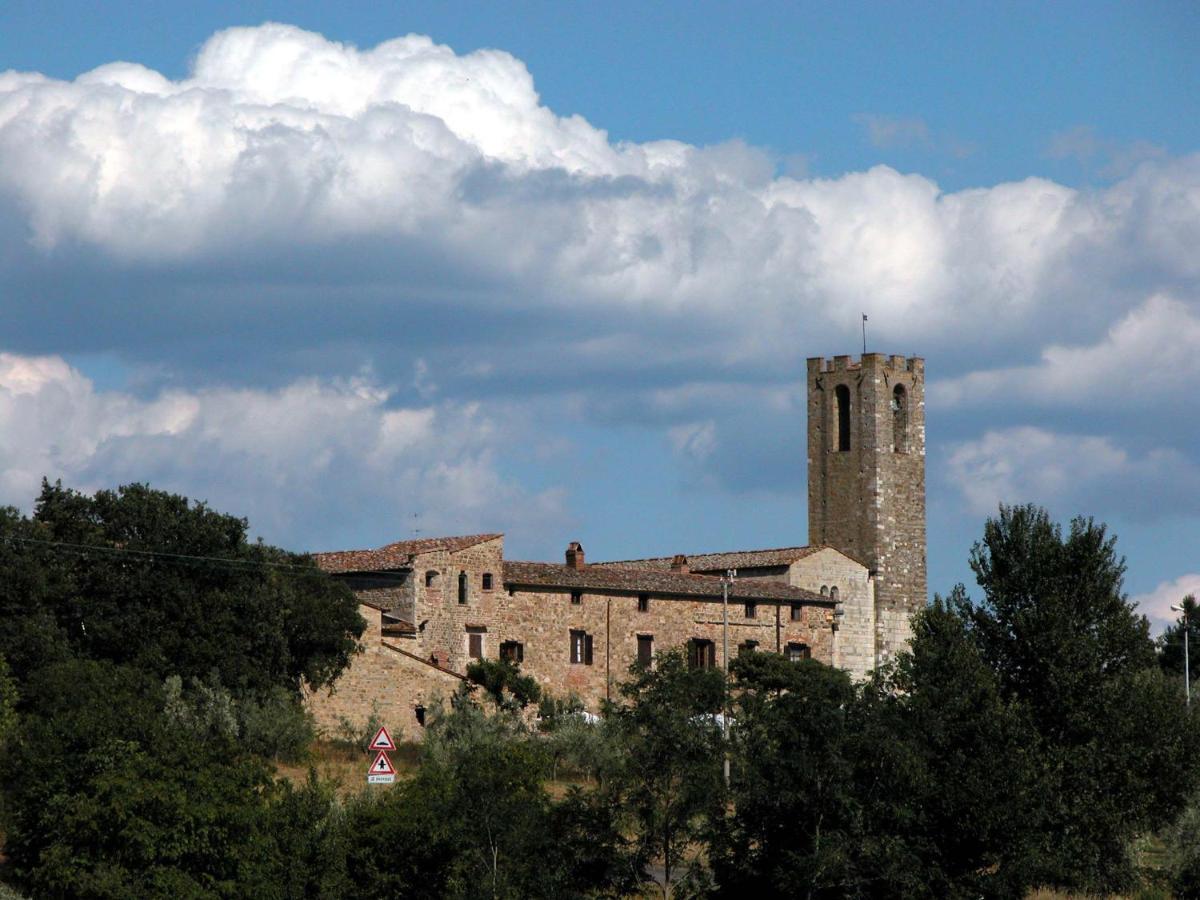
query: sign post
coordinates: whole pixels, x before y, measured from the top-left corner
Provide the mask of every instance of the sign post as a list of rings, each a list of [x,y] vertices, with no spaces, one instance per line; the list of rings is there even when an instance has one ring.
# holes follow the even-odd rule
[[[381,726],[372,739],[368,749],[377,752],[366,777],[369,784],[390,784],[395,782],[396,773],[386,751],[394,751],[396,746],[386,726]]]
[[[396,772],[386,752],[379,750],[370,768],[367,779],[369,784],[394,784]]]

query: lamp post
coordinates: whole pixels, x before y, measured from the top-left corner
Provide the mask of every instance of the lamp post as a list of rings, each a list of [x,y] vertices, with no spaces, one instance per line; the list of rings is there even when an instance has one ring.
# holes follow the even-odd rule
[[[1182,613],[1182,623],[1184,634],[1185,666],[1185,689],[1186,705],[1190,708],[1190,670],[1189,647],[1189,639],[1188,634],[1190,630],[1190,626],[1186,609],[1184,605],[1177,606],[1173,605],[1169,609]]]
[[[736,569],[728,569],[722,579],[723,593],[723,691],[722,730],[724,749],[723,772],[727,789],[730,782],[730,759],[728,742],[729,734],[728,676],[729,670],[728,612],[729,591],[736,576]]]

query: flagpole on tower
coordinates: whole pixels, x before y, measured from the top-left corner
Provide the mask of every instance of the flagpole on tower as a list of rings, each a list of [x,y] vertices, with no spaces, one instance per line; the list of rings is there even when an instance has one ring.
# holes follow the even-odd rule
[[[862,327],[863,349],[863,354],[865,355],[867,351],[866,336],[866,324],[868,320],[868,315],[865,313],[862,314]]]

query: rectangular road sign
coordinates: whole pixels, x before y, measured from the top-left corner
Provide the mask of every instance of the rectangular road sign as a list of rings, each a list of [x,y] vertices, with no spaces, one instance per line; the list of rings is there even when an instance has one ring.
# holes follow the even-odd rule
[[[391,784],[395,782],[395,774],[372,774],[374,773],[368,775],[368,784]]]

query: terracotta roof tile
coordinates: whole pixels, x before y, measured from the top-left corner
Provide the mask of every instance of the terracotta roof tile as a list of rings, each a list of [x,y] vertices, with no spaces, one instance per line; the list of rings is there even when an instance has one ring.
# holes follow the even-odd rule
[[[330,573],[365,572],[409,568],[415,555],[440,550],[454,552],[491,540],[503,537],[500,533],[474,535],[430,538],[394,542],[378,549],[342,551],[312,554],[319,568]]]
[[[722,596],[721,581],[714,576],[686,574],[620,565],[593,564],[577,570],[562,564],[505,561],[504,566],[505,585],[555,587],[565,589],[600,589],[636,593],[646,593],[717,598]],[[760,579],[734,580],[730,596],[739,600],[779,600],[805,602],[832,603],[829,598],[779,582]]]
[[[686,556],[691,572],[723,572],[728,569],[744,569],[785,566],[825,548],[821,546],[797,547],[736,551],[690,555]],[[605,562],[600,565],[650,570],[670,570],[672,557],[653,558]]]

